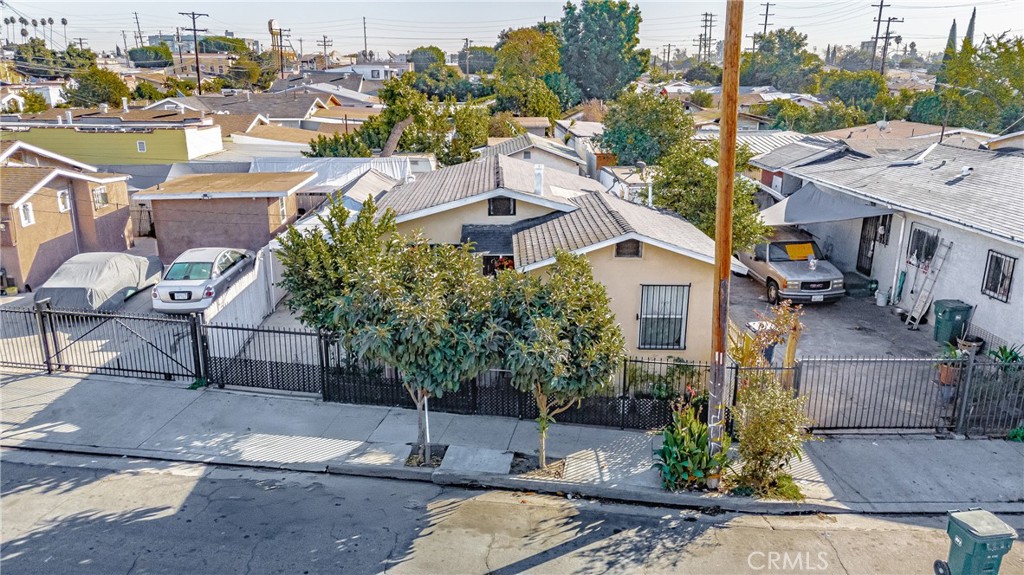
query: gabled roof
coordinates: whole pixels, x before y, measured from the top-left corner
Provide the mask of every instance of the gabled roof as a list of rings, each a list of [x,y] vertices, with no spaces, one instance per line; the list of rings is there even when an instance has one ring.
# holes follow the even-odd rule
[[[97,167],[83,163],[73,159],[25,142],[18,140],[4,140],[0,142],[0,164],[19,151],[23,150],[67,164],[72,167],[79,169],[86,172],[97,172]]]
[[[602,135],[604,131],[604,123],[598,122],[575,120],[556,120],[556,124],[560,127],[566,130],[566,132],[576,137],[585,138],[593,138]]]
[[[320,92],[332,95],[341,100],[347,100],[356,105],[365,106],[380,106],[380,101],[378,97],[365,94],[358,91],[335,85],[328,83],[314,83],[291,87],[284,91],[291,92],[305,90]]]
[[[375,199],[390,190],[399,183],[399,179],[394,179],[379,171],[371,168],[367,171],[344,186],[340,190],[345,198],[350,198],[360,203],[364,202],[371,197]]]
[[[246,133],[236,135],[246,137],[263,139],[295,144],[309,145],[310,141],[324,134],[317,131],[286,127],[277,125],[261,125],[253,128]]]
[[[745,144],[756,154],[763,154],[795,142],[806,141],[823,145],[829,139],[821,137],[812,137],[798,132],[785,130],[743,130],[736,132],[737,144]],[[698,130],[694,136],[695,141],[719,140],[720,132],[716,130]]]
[[[161,109],[167,103],[180,104],[193,111],[217,112],[228,112],[232,114],[261,114],[270,119],[297,118],[305,118],[312,113],[314,108],[324,108],[337,105],[337,101],[330,95],[322,93],[303,93],[295,91],[284,93],[248,93],[229,96],[210,95],[166,98],[152,104],[144,109]]]
[[[276,92],[285,90],[292,87],[314,83],[326,83],[359,92],[362,82],[362,75],[355,73],[342,73],[326,71],[305,71],[301,74],[289,76],[288,78],[275,80],[271,86],[269,92]]]
[[[315,178],[317,174],[308,172],[295,172],[279,173],[265,172],[263,173],[228,173],[187,175],[141,191],[132,196],[137,200],[171,200],[227,198],[284,197],[292,194]]]
[[[482,156],[490,156],[497,155],[506,156],[530,149],[538,149],[575,162],[580,165],[585,165],[586,161],[577,154],[573,148],[560,144],[550,139],[527,133],[491,146],[488,146],[478,150]]]
[[[0,166],[0,203],[10,205],[16,208],[29,201],[33,194],[57,177],[64,177],[83,180],[96,183],[111,183],[128,179],[127,175],[104,173],[86,173],[52,167],[24,167]]]
[[[235,133],[246,133],[256,126],[270,124],[269,120],[261,114],[213,114],[209,116],[215,124],[221,126],[222,137],[226,138]]]
[[[419,175],[415,181],[397,186],[381,198],[379,205],[382,209],[390,208],[396,213],[399,221],[405,221],[496,196],[512,197],[561,211],[577,209],[568,199],[582,193],[603,191],[603,186],[598,181],[554,169],[543,169],[543,190],[541,194],[535,194],[535,166],[530,162],[504,156],[492,155]]]
[[[1024,150],[971,150],[945,144],[934,144],[911,152],[902,152],[867,158],[850,153],[845,153],[790,168],[785,171],[825,187],[829,187],[884,206],[922,215],[1019,244],[1024,244],[1024,187],[1021,183],[1021,176],[1024,172]]]
[[[180,105],[192,111],[204,111],[208,112],[213,111],[200,96],[175,96],[159,100],[143,108],[144,110],[160,109],[164,109],[164,106],[169,104]]]
[[[577,253],[585,253],[626,240],[635,239],[713,265],[715,256],[715,246],[713,240],[684,219],[668,211],[646,207],[603,193],[590,193],[573,198],[572,202],[578,206],[578,210],[546,217],[535,225],[526,226],[527,222],[522,222],[523,228],[513,235],[514,255],[517,268],[526,271],[543,267],[553,262],[557,251],[562,250]],[[744,273],[745,267],[733,259],[732,270]]]

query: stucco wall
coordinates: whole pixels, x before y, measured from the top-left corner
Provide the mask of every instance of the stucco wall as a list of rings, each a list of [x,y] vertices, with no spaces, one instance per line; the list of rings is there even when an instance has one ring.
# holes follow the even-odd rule
[[[879,281],[879,290],[891,293],[895,276],[898,282],[898,270],[906,272],[900,307],[910,309],[916,300],[918,293],[911,293],[916,277],[918,285],[923,282],[925,272],[907,263],[907,244],[910,238],[911,224],[916,222],[939,230],[940,241],[952,241],[953,245],[937,279],[933,295],[935,299],[958,299],[975,306],[972,321],[975,325],[1013,344],[1024,342],[1024,246],[1009,243],[914,215],[907,215],[900,243],[901,213],[893,217],[888,245],[875,244],[871,276]],[[1004,302],[991,298],[981,292],[983,278],[989,249],[1017,258],[1009,300]],[[842,258],[855,262],[860,231],[859,224],[862,220],[851,220],[857,224],[855,241],[837,241],[836,246],[845,246]],[[820,233],[838,236],[851,233],[848,226],[838,222],[833,224],[820,224],[816,227]],[[932,330],[934,315],[929,311],[928,318],[929,324],[921,329]]]
[[[190,159],[186,142],[185,129],[155,129],[149,132],[131,133],[109,132],[81,132],[73,128],[55,128],[32,128],[26,131],[4,131],[3,138],[21,140],[88,164],[139,164],[185,162]],[[146,141],[146,152],[138,152],[137,141]]]
[[[74,181],[75,211],[78,224],[82,251],[123,251],[129,247],[133,237],[130,218],[129,202],[126,182],[122,181],[104,184],[82,181]],[[93,190],[101,186],[106,188],[108,204],[97,209],[93,200]]]
[[[264,246],[273,238],[268,215],[271,209],[276,210],[276,198],[242,198],[237,199],[187,200],[153,200],[151,204],[159,254],[164,264],[169,264],[185,250],[200,247],[229,247],[256,251]]]
[[[223,151],[223,144],[221,127],[217,125],[206,127],[185,129],[184,133],[188,157],[188,159],[195,159],[216,152]]]
[[[71,212],[60,213],[57,198],[58,189],[63,187],[62,183],[66,183],[65,178],[57,178],[52,182],[54,187],[41,188],[31,199],[35,222],[28,226],[23,226],[16,210],[11,210],[11,224],[15,227],[16,249],[18,264],[14,266],[8,266],[6,261],[3,263],[19,288],[24,290],[26,283],[34,289],[43,283],[65,261],[77,253],[73,230]],[[7,250],[5,256],[11,254],[13,250]]]
[[[400,234],[408,235],[417,230],[421,230],[424,236],[434,243],[461,243],[462,225],[467,224],[496,225],[510,224],[520,221],[549,214],[552,209],[516,199],[516,216],[488,216],[488,201],[484,200],[454,209],[409,221],[400,223],[397,228]]]
[[[711,318],[714,277],[714,266],[645,243],[642,258],[614,258],[614,245],[588,253],[595,279],[604,284],[611,301],[611,307],[621,325],[626,344],[626,351],[629,355],[647,357],[673,357],[705,362],[711,359]],[[637,317],[640,311],[642,285],[681,285],[690,284],[686,325],[685,350],[660,350],[638,349],[639,339],[639,321]]]
[[[509,156],[515,158],[536,164],[541,164],[546,167],[578,175],[581,173],[579,164],[571,160],[566,159],[536,148],[531,149],[518,152]],[[531,158],[525,158],[525,152],[530,152]]]

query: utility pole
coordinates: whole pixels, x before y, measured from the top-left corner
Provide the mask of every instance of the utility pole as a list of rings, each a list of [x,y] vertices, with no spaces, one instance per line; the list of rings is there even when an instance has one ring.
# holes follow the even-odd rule
[[[144,44],[142,42],[143,36],[139,20],[138,14],[137,12],[133,12],[137,27],[136,36],[136,47],[140,47]]]
[[[125,30],[121,30],[124,45],[126,61],[128,61],[130,67],[130,59],[128,53],[128,48],[126,36],[126,32]]]
[[[85,51],[85,47],[84,45],[86,38],[76,37],[71,39],[74,40],[79,44],[81,50]]]
[[[175,37],[175,41],[178,53],[179,59],[179,65],[184,72],[184,63],[182,51],[182,45],[180,32],[180,28],[176,27]]]
[[[671,57],[673,44],[669,43],[666,46],[664,65],[664,70],[667,75],[669,66],[669,61]]]
[[[891,38],[890,27],[892,23],[904,23],[904,18],[888,17],[886,24],[886,32],[884,38],[883,50],[880,68],[880,73],[884,78],[886,62],[888,51],[888,46]]]
[[[329,68],[328,53],[327,49],[333,45],[333,41],[328,39],[327,35],[322,35],[323,40],[318,42],[317,41],[317,45],[323,48],[324,64],[324,70],[327,70]]]
[[[363,19],[364,50],[363,51],[364,59],[368,61],[369,59],[368,53],[367,32],[366,19],[364,16]]]
[[[699,64],[702,60],[703,40],[704,36],[702,33],[698,38],[693,40],[693,46],[698,48],[696,60]]]
[[[464,50],[466,54],[466,67],[465,72],[466,76],[469,76],[470,71],[470,56],[471,54],[469,49],[472,43],[472,40],[468,38],[464,38]]]
[[[703,51],[704,61],[711,61],[711,48],[713,41],[712,34],[712,30],[716,16],[711,13],[702,13],[702,26],[704,33],[700,36],[703,44]]]
[[[728,328],[729,285],[732,254],[732,222],[738,103],[739,70],[742,35],[743,0],[729,0],[727,4],[726,29],[721,97],[720,144],[717,183],[715,249],[715,265],[717,285],[713,293],[713,324],[712,328],[713,350],[712,378],[709,396],[709,447],[712,453],[720,452],[723,434],[725,376]]]
[[[877,43],[879,36],[883,9],[887,6],[883,0],[877,5],[870,5],[873,7],[878,7],[879,9],[878,17],[875,19],[876,23],[876,32],[873,38],[872,60],[871,65],[871,70],[874,70],[875,59],[877,52]]]
[[[297,39],[300,46],[299,49],[299,57],[301,60],[301,58],[304,53],[303,42],[303,37],[302,39],[301,37]]]
[[[760,38],[764,38],[767,34],[768,27],[773,24],[768,22],[768,18],[775,15],[773,13],[769,13],[770,6],[777,5],[767,2],[760,5],[765,6],[763,28]],[[752,53],[756,51],[756,44],[759,37],[756,33],[746,36],[747,37],[752,39]]]
[[[209,15],[207,14],[191,12],[187,13],[183,12],[179,12],[179,14],[191,18],[192,22],[192,28],[186,28],[185,31],[191,31],[193,34],[195,61],[197,77],[197,93],[202,96],[201,73],[201,67],[199,54],[200,46],[199,48],[197,33],[201,31],[206,33],[207,29],[196,29],[196,19],[200,17],[209,17]]]

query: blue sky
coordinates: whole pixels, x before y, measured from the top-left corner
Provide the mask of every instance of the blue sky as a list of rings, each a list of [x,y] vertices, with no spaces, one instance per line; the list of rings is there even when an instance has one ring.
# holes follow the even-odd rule
[[[190,20],[177,13],[192,10],[209,14],[197,24],[215,34],[227,30],[268,43],[267,21],[274,17],[282,28],[291,29],[293,46],[298,50],[300,37],[306,52],[318,50],[314,43],[326,34],[338,52],[349,53],[362,49],[364,16],[370,50],[402,52],[423,44],[434,44],[447,51],[456,51],[467,37],[476,45],[491,45],[502,28],[528,26],[544,18],[557,19],[562,13],[563,2],[517,2],[480,0],[473,2],[400,2],[381,0],[358,2],[336,0],[329,2],[278,1],[166,2],[139,0],[128,2],[65,2],[5,0],[4,17],[23,14],[28,18],[68,18],[67,37],[84,37],[92,49],[109,50],[122,43],[121,30],[125,30],[131,47],[136,23],[132,12],[137,11],[143,34],[172,33],[176,27],[190,27]],[[942,51],[951,21],[956,17],[961,35],[965,29],[973,6],[978,8],[977,36],[1007,31],[1024,36],[1024,0],[893,0],[893,6],[885,8],[885,16],[903,17],[905,22],[892,27],[906,42],[915,41],[920,51]],[[792,26],[809,35],[809,45],[821,52],[828,43],[856,45],[875,34],[876,0],[772,2],[771,28]],[[713,37],[719,39],[723,36],[726,2],[639,0],[644,19],[640,34],[642,46],[659,52],[667,42],[694,51],[693,42],[700,33],[700,14],[709,11],[717,16]],[[744,35],[762,28],[764,6],[756,1],[745,2]],[[53,29],[55,44],[63,46],[63,30],[59,25]]]

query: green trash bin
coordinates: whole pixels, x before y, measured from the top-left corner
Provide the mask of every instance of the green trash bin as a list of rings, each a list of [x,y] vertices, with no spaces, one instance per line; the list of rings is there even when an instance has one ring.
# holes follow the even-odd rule
[[[968,320],[973,306],[959,300],[937,300],[933,303],[935,319],[933,339],[938,342],[955,343],[955,338],[961,336]]]
[[[950,575],[995,575],[999,573],[1002,557],[1008,553],[1017,534],[1015,530],[991,513],[981,509],[971,509],[967,511],[949,511],[947,531],[951,541],[946,572]],[[936,572],[940,570],[936,564]]]

